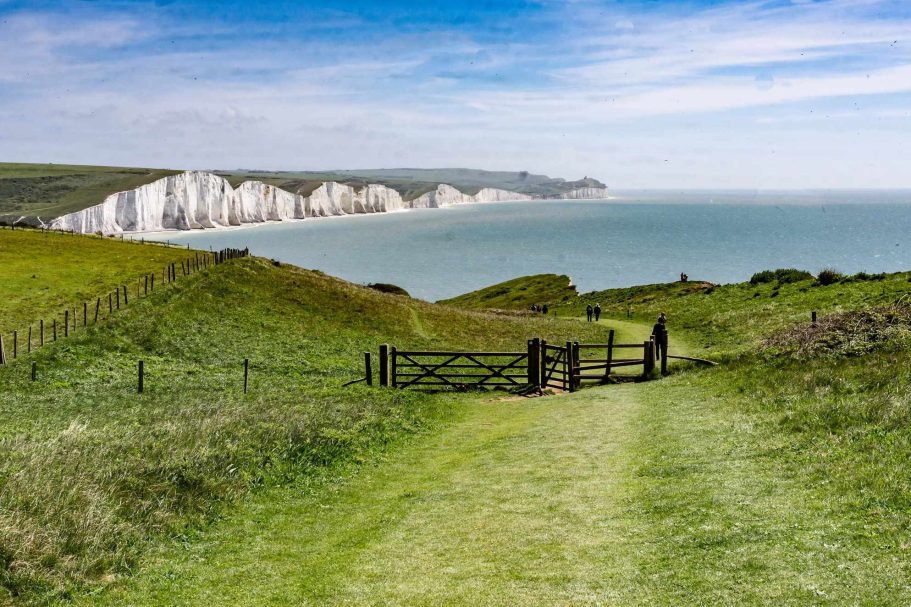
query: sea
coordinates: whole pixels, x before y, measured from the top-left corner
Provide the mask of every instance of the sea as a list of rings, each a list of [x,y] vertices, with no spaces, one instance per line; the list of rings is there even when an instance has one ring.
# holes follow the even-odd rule
[[[747,281],[753,273],[766,269],[794,267],[814,272],[829,267],[845,273],[911,270],[911,191],[863,191],[748,192],[744,191],[618,191],[608,200],[574,201],[537,201],[469,204],[445,208],[259,224],[231,229],[157,233],[150,237],[204,249],[249,248],[253,254],[312,269],[358,283],[390,283],[405,288],[411,295],[434,302],[519,276],[546,273],[567,274],[580,292],[677,280],[683,272],[691,279],[725,283]]]

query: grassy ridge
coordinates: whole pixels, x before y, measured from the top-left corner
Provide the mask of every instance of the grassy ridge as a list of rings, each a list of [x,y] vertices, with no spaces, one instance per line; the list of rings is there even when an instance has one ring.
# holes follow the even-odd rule
[[[449,299],[443,300],[438,303],[469,309],[528,310],[532,304],[554,306],[559,303],[575,299],[578,294],[569,277],[565,275],[544,274],[514,279]]]
[[[4,273],[0,293],[0,331],[8,341],[13,330],[18,330],[22,336],[29,325],[43,318],[48,321],[68,307],[78,306],[81,318],[82,302],[91,302],[121,285],[129,286],[131,294],[135,292],[137,277],[155,271],[160,272],[168,263],[184,261],[193,253],[183,249],[150,244],[146,245],[87,236],[76,236],[50,231],[41,232],[22,229],[1,229],[0,234],[0,265]]]
[[[595,338],[600,329],[552,319],[521,319],[455,310],[356,286],[314,273],[253,258],[231,262],[185,279],[132,304],[105,323],[0,369],[0,386],[0,581],[9,593],[35,603],[56,598],[132,569],[151,538],[184,533],[216,518],[225,505],[259,486],[281,484],[339,462],[364,458],[398,436],[423,429],[467,396],[431,395],[339,386],[362,373],[362,353],[385,341],[408,348],[445,347],[522,348],[527,336]],[[146,394],[136,395],[136,364],[141,358],[147,367]],[[242,359],[252,359],[251,393],[242,395]],[[38,362],[39,382],[29,382],[29,360]],[[118,251],[127,246],[100,239],[99,244]],[[8,283],[1,284],[2,295],[21,294]],[[90,254],[59,258],[62,266]],[[49,258],[62,247],[59,243],[44,252]],[[40,248],[43,235],[30,233]]]
[[[175,170],[75,165],[0,163],[0,215],[19,216],[38,216],[45,220],[101,203],[110,194],[135,188],[179,172]]]
[[[818,356],[797,359],[773,349],[756,350],[766,328],[787,324],[795,307],[828,302],[833,294],[823,288],[807,303],[807,291],[781,292],[781,307],[756,306],[757,323],[738,323],[737,335],[754,345],[746,351],[730,341],[712,346],[727,359],[719,368],[686,370],[662,381],[592,389],[529,402],[460,402],[459,415],[438,432],[390,456],[386,462],[329,491],[282,490],[254,499],[223,525],[193,544],[174,543],[154,558],[136,579],[106,595],[103,604],[202,605],[344,604],[561,605],[573,604],[906,605],[911,599],[911,474],[911,352],[901,335],[866,356]],[[691,284],[634,289],[636,298],[678,297],[674,319],[707,296]],[[675,335],[701,339],[718,329],[710,316],[692,329],[675,328]],[[869,283],[847,283],[841,287],[862,302]]]

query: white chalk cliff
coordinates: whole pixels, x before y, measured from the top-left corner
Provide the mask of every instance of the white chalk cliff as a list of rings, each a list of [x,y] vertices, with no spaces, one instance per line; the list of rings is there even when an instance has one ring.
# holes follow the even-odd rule
[[[101,232],[105,234],[228,227],[242,224],[355,214],[378,213],[407,209],[439,208],[461,203],[529,200],[531,195],[486,187],[474,195],[465,194],[451,186],[443,184],[411,201],[404,201],[397,191],[382,185],[373,184],[358,188],[333,182],[325,182],[307,196],[292,193],[258,181],[247,181],[234,188],[223,178],[208,172],[189,171],[184,173],[167,177],[131,190],[110,195],[100,204],[57,218],[50,223],[50,228],[83,233]],[[566,198],[605,198],[606,190],[585,188],[567,193]],[[591,191],[591,196],[572,194]]]

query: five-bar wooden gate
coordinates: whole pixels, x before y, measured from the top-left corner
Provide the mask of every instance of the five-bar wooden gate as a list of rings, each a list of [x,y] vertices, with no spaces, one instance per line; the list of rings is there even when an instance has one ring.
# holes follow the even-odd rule
[[[614,333],[611,329],[607,344],[584,344],[570,342],[557,346],[537,338],[528,341],[526,352],[422,351],[398,350],[385,344],[380,347],[379,373],[381,386],[390,386],[398,388],[461,389],[486,387],[544,389],[574,391],[585,382],[605,383],[618,368],[642,366],[644,376],[648,376],[655,368],[655,345],[653,340],[635,344],[614,343]],[[369,353],[366,354],[367,374],[372,374]]]

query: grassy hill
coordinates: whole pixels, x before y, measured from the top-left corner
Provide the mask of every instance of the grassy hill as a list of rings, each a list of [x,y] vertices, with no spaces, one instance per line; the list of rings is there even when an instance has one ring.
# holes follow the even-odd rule
[[[450,415],[455,403],[479,398],[471,395],[432,395],[340,385],[363,374],[363,352],[387,341],[404,348],[459,347],[523,349],[527,336],[603,338],[601,329],[553,319],[511,318],[438,306],[353,285],[321,274],[250,257],[223,264],[161,288],[98,324],[0,368],[0,582],[4,589],[30,603],[59,597],[129,572],[154,538],[181,536],[217,520],[225,505],[258,488],[319,476],[335,464],[362,460],[406,434],[422,431]],[[55,281],[0,281],[0,318],[25,319],[56,308],[69,296],[83,297],[78,276],[88,268],[99,268],[98,285],[130,275],[141,266],[156,270],[169,249],[97,239],[0,230],[0,266],[23,268],[22,249],[47,271],[55,264]],[[251,360],[250,393],[242,393],[242,361]],[[146,364],[145,394],[136,394],[138,360]],[[38,382],[30,381],[30,361],[37,362]]]
[[[824,285],[813,279],[718,286],[697,282],[645,286],[574,295],[564,276],[525,277],[471,295],[461,305],[524,306],[525,296],[563,295],[559,318],[503,314],[424,303],[256,257],[231,261],[157,290],[96,325],[0,368],[0,579],[8,601],[23,604],[412,604],[440,602],[457,605],[620,603],[679,604],[908,604],[911,533],[911,310],[901,299],[911,288],[907,274],[860,276]],[[681,367],[667,380],[590,389],[531,401],[498,394],[423,393],[341,385],[362,373],[362,353],[386,341],[400,347],[521,348],[528,336],[602,341],[609,327],[639,341],[659,310],[668,313],[673,349],[684,347],[723,361],[717,368]],[[75,295],[81,266],[98,268],[100,286],[187,251],[28,231],[1,230],[0,267],[26,268],[28,258],[58,273],[51,282],[0,281],[0,317],[31,318]],[[587,301],[599,301],[610,318],[599,323],[578,322]],[[146,392],[136,394],[137,361],[146,363]],[[244,358],[251,360],[250,391],[242,393]],[[38,382],[30,381],[30,362],[37,362]]]
[[[134,580],[104,595],[101,604],[347,604],[555,605],[578,604],[908,605],[911,520],[911,310],[900,304],[876,311],[910,289],[904,274],[814,286],[815,281],[715,287],[704,283],[653,285],[583,295],[558,310],[577,319],[582,304],[594,298],[624,320],[579,325],[627,328],[626,304],[642,325],[627,335],[641,340],[658,309],[669,313],[673,348],[700,346],[724,361],[719,367],[680,369],[665,381],[607,387],[531,401],[460,401],[457,416],[358,476],[323,490],[275,491],[253,499],[218,529],[195,542],[173,542],[153,558]],[[553,277],[530,277],[511,282],[517,295]],[[807,333],[810,309],[820,310],[816,333]],[[799,349],[809,338],[818,348]]]
[[[569,277],[565,275],[545,274],[518,278],[445,300],[438,303],[469,309],[528,310],[533,304],[550,306],[575,299],[578,294]]]
[[[182,171],[177,170],[79,165],[0,163],[0,223],[12,223],[24,216],[46,220],[100,203],[110,194],[134,188]],[[580,187],[604,187],[595,179],[570,181],[522,172],[499,172],[464,169],[397,169],[393,170],[332,171],[213,171],[227,179],[235,187],[244,181],[257,180],[293,192],[308,195],[324,181],[336,181],[358,187],[373,183],[383,184],[400,192],[407,201],[435,189],[439,183],[448,183],[472,195],[485,186],[518,191],[532,195],[554,195]]]
[[[23,216],[39,217],[49,219],[100,203],[110,194],[135,188],[181,171],[175,170],[75,165],[0,163],[0,216],[9,216],[14,219]]]

